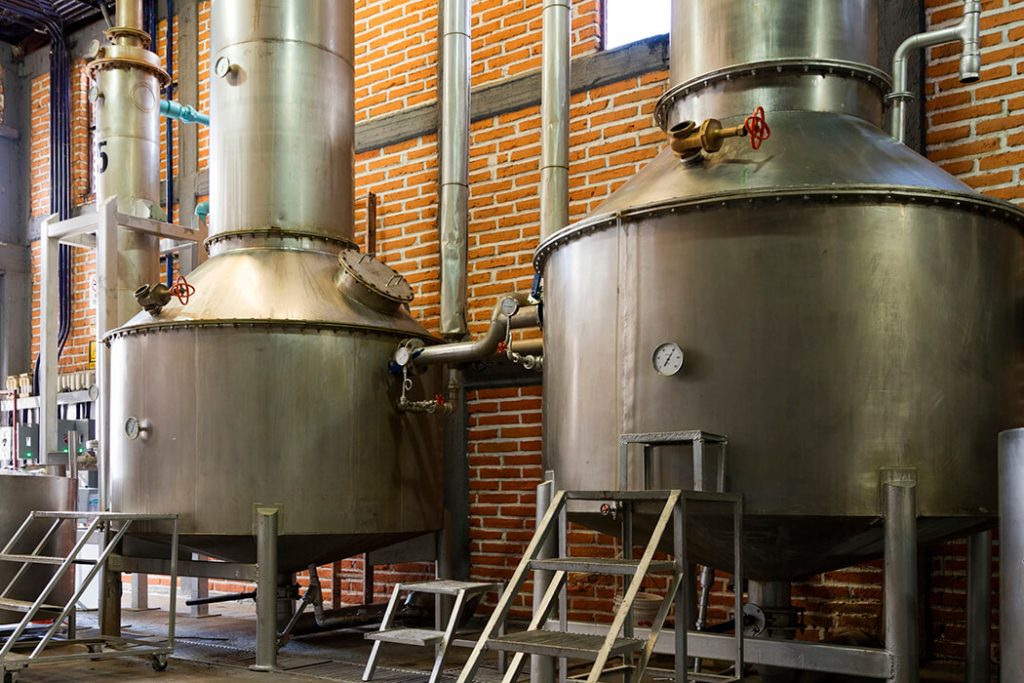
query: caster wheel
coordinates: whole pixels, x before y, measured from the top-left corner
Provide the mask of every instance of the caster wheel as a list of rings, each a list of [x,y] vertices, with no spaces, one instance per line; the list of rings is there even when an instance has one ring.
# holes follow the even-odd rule
[[[152,667],[156,672],[161,672],[166,670],[168,665],[168,661],[166,655],[157,655],[152,658]]]

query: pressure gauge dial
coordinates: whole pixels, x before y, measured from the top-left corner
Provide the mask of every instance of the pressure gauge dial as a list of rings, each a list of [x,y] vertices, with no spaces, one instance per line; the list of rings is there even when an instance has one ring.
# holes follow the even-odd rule
[[[125,434],[129,440],[136,440],[140,436],[141,430],[141,426],[139,420],[135,417],[128,417],[125,422],[124,428]]]
[[[676,374],[682,369],[684,358],[683,352],[677,344],[672,342],[665,342],[656,347],[652,359],[654,369],[660,374],[664,376],[671,376]]]

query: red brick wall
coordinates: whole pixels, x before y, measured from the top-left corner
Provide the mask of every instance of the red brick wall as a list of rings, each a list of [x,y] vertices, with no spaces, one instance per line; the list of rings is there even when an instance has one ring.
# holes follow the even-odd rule
[[[983,82],[964,87],[955,80],[955,50],[934,49],[928,75],[929,155],[950,172],[991,195],[1019,201],[1024,149],[1024,92],[1020,40],[1024,35],[1024,0],[988,0],[984,3]],[[534,106],[472,124],[469,265],[471,331],[480,333],[499,294],[528,287],[532,274],[531,257],[538,240],[538,201],[539,113]],[[469,392],[471,473],[472,571],[476,578],[506,579],[512,570],[533,528],[533,491],[540,478],[540,395],[537,389],[492,389]],[[407,276],[417,295],[412,311],[430,329],[437,331],[439,310],[436,220],[436,137],[429,135],[359,155],[356,160],[357,238],[365,244],[365,192],[378,193],[378,254]],[[666,85],[667,73],[657,72],[581,93],[572,97],[571,218],[580,219],[643,166],[660,148],[662,137],[651,121],[652,106]],[[362,122],[436,100],[437,3],[358,0],[356,4],[356,119]],[[473,85],[490,84],[540,67],[540,0],[476,0],[473,18]],[[816,639],[852,628],[881,634],[880,567],[875,563],[809,578],[795,587],[796,604],[806,609],[807,638]],[[963,544],[945,544],[933,551],[930,604],[933,650],[942,657],[963,656]],[[33,82],[32,207],[37,216],[48,211],[46,153],[47,82],[45,76]],[[580,578],[573,586],[582,591],[572,605],[573,619],[606,620],[614,588],[609,584]],[[599,0],[574,2],[573,31],[576,57],[600,49]],[[209,2],[200,4],[200,109],[209,110]],[[397,578],[429,576],[428,565],[377,568],[377,596],[382,599]],[[354,602],[362,600],[361,561],[354,559],[342,563],[344,599]],[[573,529],[571,539],[579,552],[614,553],[614,545],[588,531]],[[930,25],[956,20],[961,0],[927,0]],[[714,618],[724,618],[731,599],[723,576],[716,585]],[[208,167],[208,134],[200,129],[200,168]],[[515,607],[518,615],[528,612],[528,591]],[[330,586],[329,570],[322,571],[326,588]],[[74,329],[89,330],[84,319]]]

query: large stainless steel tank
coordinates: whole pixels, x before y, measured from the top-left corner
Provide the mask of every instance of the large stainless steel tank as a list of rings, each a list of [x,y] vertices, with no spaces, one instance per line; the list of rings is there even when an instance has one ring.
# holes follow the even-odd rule
[[[115,511],[180,512],[184,546],[236,562],[254,560],[253,514],[256,503],[281,505],[280,571],[292,571],[308,564],[340,558],[440,528],[442,504],[438,418],[402,413],[396,407],[398,384],[388,373],[388,361],[399,342],[410,337],[433,340],[406,311],[412,288],[385,265],[355,251],[353,243],[353,6],[351,0],[218,0],[212,13],[211,182],[210,259],[188,277],[196,292],[186,306],[174,300],[155,317],[143,312],[109,336],[112,373],[112,500]],[[440,375],[431,373],[416,388],[430,397],[439,389]]]
[[[887,79],[876,67],[877,3],[870,0],[674,0],[671,87],[656,109],[662,127],[713,117],[735,126],[759,104],[765,108],[773,136],[756,152],[745,137],[727,140],[721,151],[686,164],[667,149],[588,217],[543,241],[535,257],[545,279],[545,458],[562,489],[604,489],[616,487],[619,433],[701,429],[729,436],[727,487],[746,499],[745,569],[755,580],[790,579],[882,554],[879,483],[885,468],[916,468],[922,538],[939,538],[991,523],[996,511],[995,435],[1007,424],[1013,363],[1015,284],[1022,212],[1010,204],[981,196],[880,130]],[[698,561],[730,567],[729,520],[702,517],[690,548]],[[654,487],[690,487],[689,458],[669,452],[655,458]],[[662,342],[677,342],[686,357],[680,373],[665,377],[652,366],[653,352]]]
[[[73,509],[76,490],[73,481],[69,478],[4,471],[0,475],[0,548],[12,539],[18,529],[32,511],[63,511]],[[33,566],[15,585],[8,597],[23,600],[35,600],[52,577],[55,567]],[[63,530],[53,537],[40,551],[41,556],[64,556],[74,543],[72,527],[64,523]],[[28,531],[24,543],[11,550],[16,553],[31,553],[51,523],[44,520]],[[0,590],[7,586],[22,565],[3,561],[0,565]],[[47,604],[62,604],[70,597],[73,586],[70,578],[47,600]],[[0,610],[0,624],[19,622],[24,614]]]

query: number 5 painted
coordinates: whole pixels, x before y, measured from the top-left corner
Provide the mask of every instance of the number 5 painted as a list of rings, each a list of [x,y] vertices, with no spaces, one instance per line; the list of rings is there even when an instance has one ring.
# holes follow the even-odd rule
[[[100,141],[97,145],[100,163],[99,165],[98,172],[100,174],[104,173],[107,169],[109,160],[107,153],[102,149],[109,143],[106,141]]]

